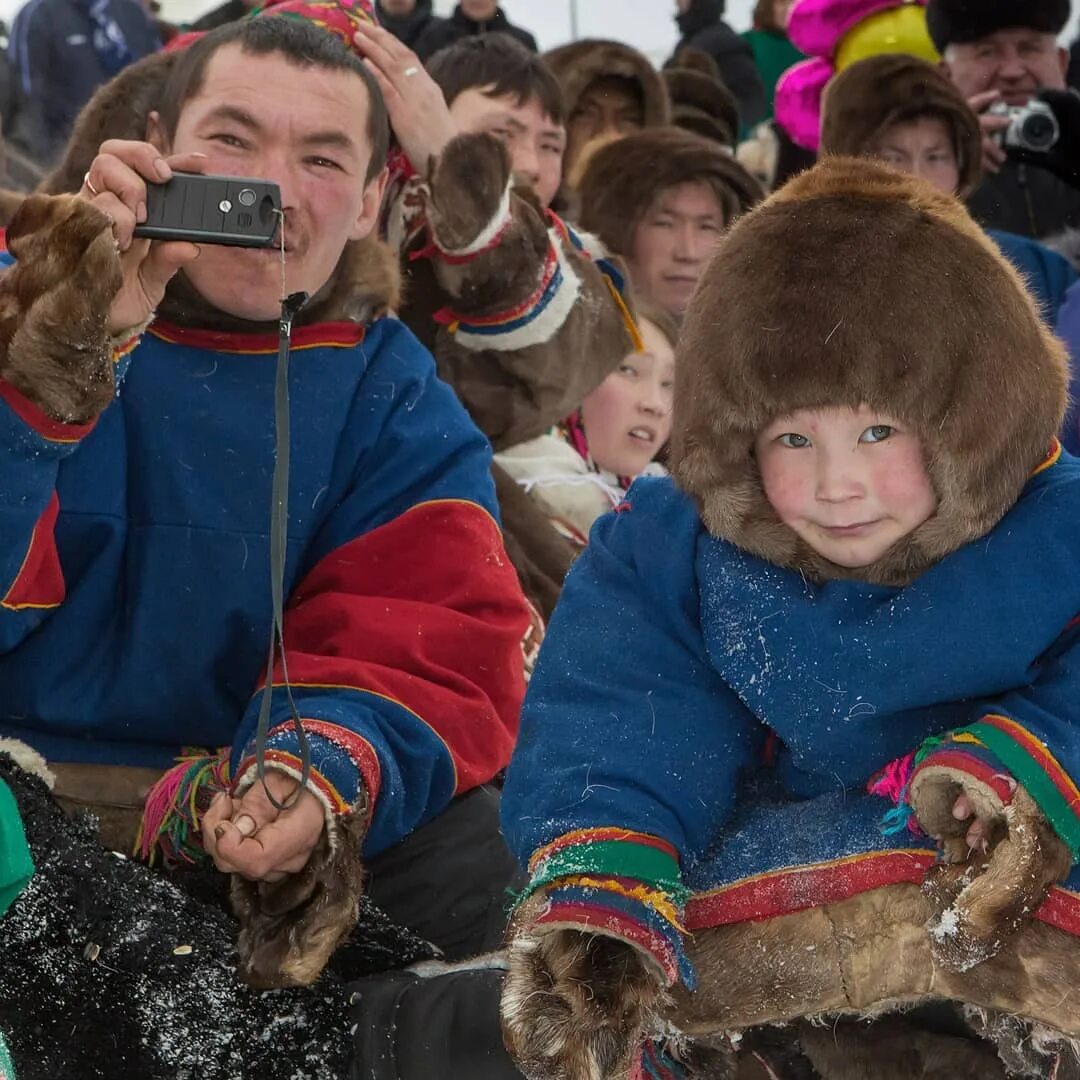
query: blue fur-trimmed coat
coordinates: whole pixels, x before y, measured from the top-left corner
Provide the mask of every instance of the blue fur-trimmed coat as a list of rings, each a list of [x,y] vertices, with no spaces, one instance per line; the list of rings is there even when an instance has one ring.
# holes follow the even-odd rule
[[[884,835],[879,823],[892,804],[866,791],[872,775],[935,736],[958,735],[935,750],[981,777],[1008,776],[1025,785],[1076,858],[1080,843],[1080,530],[1080,464],[1057,449],[1029,482],[1017,504],[989,535],[951,555],[904,589],[837,580],[817,585],[708,535],[691,500],[666,480],[639,480],[620,509],[600,520],[567,583],[531,683],[502,804],[503,828],[514,852],[549,895],[539,922],[603,925],[651,951],[670,983],[681,975],[681,930],[796,910],[901,880],[918,880],[935,856],[931,840]],[[1053,901],[1080,925],[1080,874],[1075,872]]]

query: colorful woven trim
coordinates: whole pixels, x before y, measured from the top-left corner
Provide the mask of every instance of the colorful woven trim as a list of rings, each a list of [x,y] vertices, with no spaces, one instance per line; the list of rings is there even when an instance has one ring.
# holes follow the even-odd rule
[[[546,213],[550,224],[566,243],[591,260],[603,276],[611,296],[622,316],[627,331],[636,352],[644,352],[645,345],[636,321],[625,300],[626,288],[625,278],[614,262],[606,258],[597,257],[589,250],[580,234],[575,231],[560,217],[549,209]]]
[[[884,815],[880,825],[885,835],[894,835],[906,829],[916,836],[925,835],[917,822],[909,800],[911,783],[916,767],[944,741],[941,737],[935,737],[925,741],[919,749],[891,762],[872,777],[867,784],[867,792],[892,800],[895,808]]]
[[[359,801],[359,789],[351,801],[344,797],[332,781],[313,765],[308,774],[308,789],[319,798],[329,819],[347,812]],[[281,749],[267,749],[264,759],[267,768],[273,767],[299,781],[302,775],[302,761],[299,754]],[[257,761],[252,753],[242,761],[236,772],[234,787],[239,793],[257,782]]]
[[[896,806],[882,818],[882,830],[885,835],[894,835],[906,828],[915,836],[926,835],[916,818],[910,799],[911,786],[915,777],[928,768],[944,768],[968,774],[993,791],[1006,806],[1012,801],[1015,782],[1007,772],[1007,765],[967,730],[961,729],[945,736],[929,738],[914,752],[892,762],[872,778],[866,787],[869,792],[890,799]]]
[[[664,1045],[657,1042],[649,1041],[644,1046],[640,1057],[631,1071],[631,1080],[688,1080],[689,1075],[684,1066],[668,1053]]]
[[[648,886],[657,893],[664,893],[681,908],[691,893],[682,885],[677,852],[670,844],[654,836],[611,827],[600,827],[566,834],[536,851],[530,859],[529,867],[532,877],[525,896],[560,878],[588,875],[630,879]]]
[[[135,853],[152,866],[160,853],[166,866],[195,863],[206,856],[199,836],[201,819],[216,794],[229,788],[229,747],[215,753],[189,748],[152,788],[145,799],[143,815],[135,845]]]
[[[541,888],[549,888],[545,910],[538,923],[566,922],[599,927],[623,937],[653,954],[670,985],[680,977],[690,987],[695,976],[682,948],[682,912],[690,893],[681,880],[677,853],[671,845],[656,837],[612,827],[583,830],[567,834],[535,852],[530,861],[531,881],[519,899],[519,904]]]
[[[436,322],[447,327],[452,335],[464,331],[475,335],[490,336],[509,333],[522,328],[540,317],[556,296],[563,281],[563,274],[555,245],[549,245],[549,249],[539,284],[534,292],[509,310],[486,316],[467,317],[456,313],[448,307],[435,312],[434,317]]]
[[[581,884],[569,884],[556,886],[547,894],[546,902],[534,925],[539,926],[570,926],[616,936],[646,952],[655,960],[667,986],[671,986],[680,980],[691,990],[696,987],[696,975],[683,947],[681,931],[649,905],[623,892],[614,891],[610,888]]]
[[[978,722],[962,730],[961,734],[970,735],[997,757],[1030,794],[1069,849],[1075,862],[1080,856],[1080,792],[1073,780],[1042,741],[1016,721],[1004,715],[988,714]]]

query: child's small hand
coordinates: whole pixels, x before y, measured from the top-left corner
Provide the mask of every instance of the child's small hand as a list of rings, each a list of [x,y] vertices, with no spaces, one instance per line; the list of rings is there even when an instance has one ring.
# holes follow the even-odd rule
[[[974,806],[967,794],[962,793],[956,800],[953,806],[952,815],[957,821],[965,821],[974,818],[965,836],[965,840],[970,850],[984,853],[988,850],[991,825],[989,820],[975,816]]]

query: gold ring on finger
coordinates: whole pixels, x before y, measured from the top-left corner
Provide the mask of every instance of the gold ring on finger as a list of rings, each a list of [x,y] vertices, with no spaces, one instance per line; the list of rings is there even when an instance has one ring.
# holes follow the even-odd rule
[[[101,194],[95,187],[92,182],[89,170],[84,174],[83,184],[93,196],[97,196]]]

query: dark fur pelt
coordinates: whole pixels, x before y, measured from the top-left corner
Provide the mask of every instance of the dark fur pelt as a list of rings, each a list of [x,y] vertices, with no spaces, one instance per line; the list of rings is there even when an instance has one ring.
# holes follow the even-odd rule
[[[333,967],[314,987],[261,994],[246,988],[238,977],[232,943],[237,930],[222,901],[223,876],[210,873],[169,879],[98,845],[92,819],[71,820],[62,813],[42,780],[21,770],[7,755],[0,755],[0,775],[10,786],[18,803],[37,870],[27,888],[0,922],[0,1029],[9,1040],[19,1080],[101,1080],[130,1077],[140,1080],[234,1080],[238,1078],[336,1080],[347,1075],[353,1017],[346,978],[373,974],[433,956],[432,948],[363,901],[359,931],[335,957]]]

